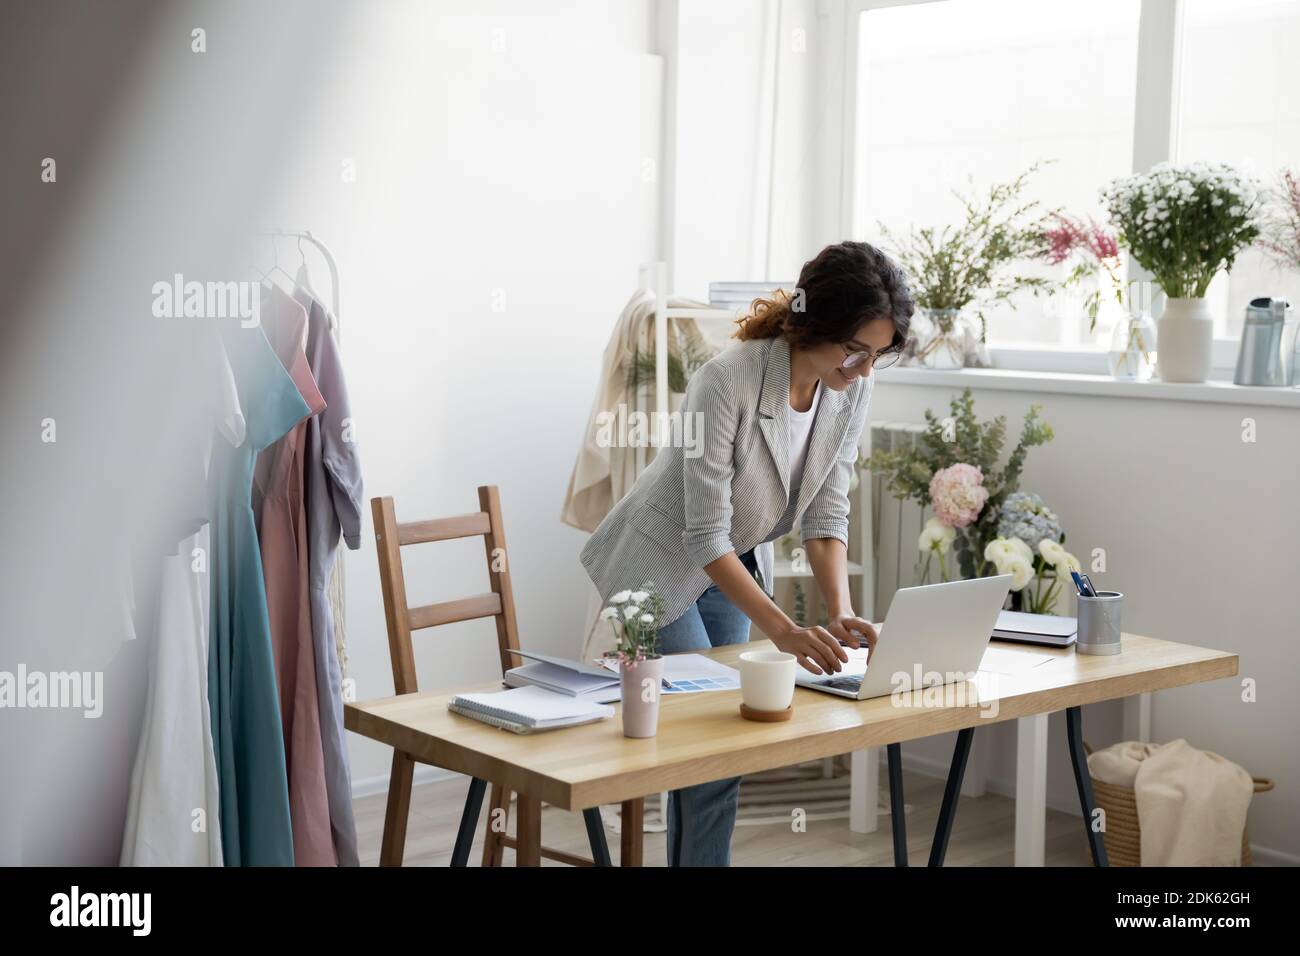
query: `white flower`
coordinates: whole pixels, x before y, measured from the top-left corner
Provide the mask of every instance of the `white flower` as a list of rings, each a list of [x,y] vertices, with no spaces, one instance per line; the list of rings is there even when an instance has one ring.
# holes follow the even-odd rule
[[[631,595],[630,590],[623,590],[612,596],[611,601],[616,604],[622,603],[628,600]]]
[[[1007,540],[1012,553],[1011,558],[1024,561],[1032,565],[1034,558],[1033,550],[1022,539],[1013,537]]]
[[[649,596],[648,592],[643,590],[639,590],[634,592],[630,595],[630,599],[637,604],[643,603]]]
[[[947,551],[955,539],[956,534],[955,529],[945,524],[935,517],[931,517],[927,522],[918,539],[918,549],[922,552],[934,551],[939,552]]]
[[[1002,574],[1004,565],[1012,558],[1012,551],[1009,539],[1003,538],[995,538],[987,544],[984,553],[985,560],[992,562]]]
[[[1033,579],[1034,575],[1031,563],[1019,557],[1013,557],[1004,568],[999,568],[1000,573],[1008,573],[1012,574],[1011,590],[1020,591]]]
[[[619,613],[617,608],[613,607],[607,607],[601,612],[600,616],[601,620],[609,621],[618,617]]]
[[[630,605],[623,609],[623,616],[627,621],[640,614],[640,608],[635,605]]]
[[[1045,538],[1039,543],[1038,550],[1046,562],[1053,567],[1057,567],[1065,555],[1065,550],[1060,543],[1050,538]]]
[[[646,624],[653,624],[655,619],[653,615],[649,614],[643,614],[640,618],[641,623]]]

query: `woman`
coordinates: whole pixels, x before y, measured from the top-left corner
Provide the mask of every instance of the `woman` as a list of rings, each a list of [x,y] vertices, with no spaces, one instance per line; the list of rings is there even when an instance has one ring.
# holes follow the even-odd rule
[[[696,429],[697,442],[662,449],[625,497],[609,512],[582,551],[582,562],[603,596],[651,581],[664,601],[658,645],[663,653],[697,651],[748,640],[751,624],[813,674],[839,670],[848,657],[840,644],[875,646],[875,629],[853,612],[847,573],[848,491],[873,382],[873,369],[894,363],[905,342],[914,305],[903,271],[885,255],[867,243],[845,242],[828,247],[802,268],[794,295],[757,300],[735,335],[739,340],[692,375],[681,412]],[[667,811],[669,865],[728,865],[740,777],[674,790]],[[797,526],[829,618],[827,627],[806,627],[792,620],[773,602],[773,542]]]

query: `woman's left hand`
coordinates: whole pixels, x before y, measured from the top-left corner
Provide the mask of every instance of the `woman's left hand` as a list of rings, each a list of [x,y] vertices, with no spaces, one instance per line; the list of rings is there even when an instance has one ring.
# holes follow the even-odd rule
[[[864,640],[869,652],[874,650],[878,639],[877,631],[871,623],[850,613],[831,616],[826,629],[837,639],[851,647],[858,648]]]

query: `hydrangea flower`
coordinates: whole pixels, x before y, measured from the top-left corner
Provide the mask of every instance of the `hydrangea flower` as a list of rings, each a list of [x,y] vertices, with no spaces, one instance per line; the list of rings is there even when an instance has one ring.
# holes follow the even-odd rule
[[[1047,507],[1038,495],[1021,492],[1016,492],[1007,496],[1000,510],[998,528],[1000,538],[1015,539],[1023,543],[1030,552],[1030,560],[1046,538],[1058,543],[1062,536],[1062,527],[1056,514]]]

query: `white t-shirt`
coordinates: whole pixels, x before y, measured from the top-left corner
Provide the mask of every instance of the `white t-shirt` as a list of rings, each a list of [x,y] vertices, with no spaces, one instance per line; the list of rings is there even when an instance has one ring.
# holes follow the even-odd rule
[[[819,380],[816,387],[813,400],[807,411],[798,411],[788,405],[789,421],[790,487],[794,489],[800,486],[813,422],[820,400],[823,385]]]

